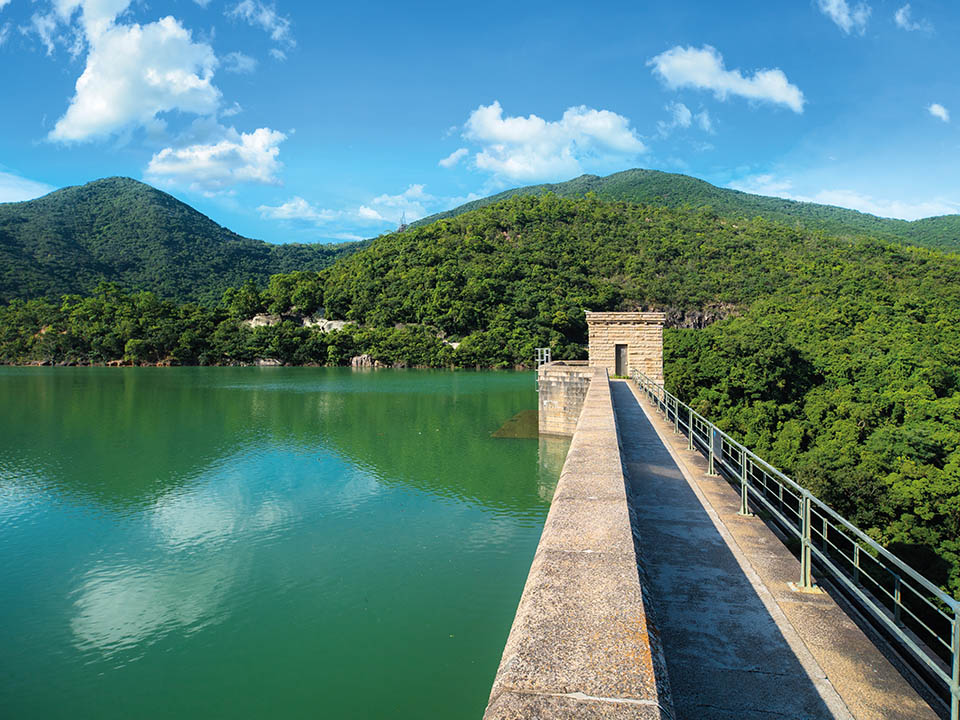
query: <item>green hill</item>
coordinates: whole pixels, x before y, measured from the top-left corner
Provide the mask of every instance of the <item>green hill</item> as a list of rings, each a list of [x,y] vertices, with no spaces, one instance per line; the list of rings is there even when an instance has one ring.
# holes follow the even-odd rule
[[[841,237],[759,219],[733,220],[708,211],[548,195],[517,197],[405,232],[386,235],[323,271],[274,276],[264,290],[249,285],[227,292],[216,308],[160,302],[149,293],[126,294],[106,285],[90,298],[70,298],[64,303],[16,301],[0,308],[0,361],[237,364],[268,358],[291,364],[345,364],[361,353],[382,364],[506,367],[532,362],[535,347],[551,346],[557,359],[584,357],[584,310],[665,309],[671,328],[664,332],[666,384],[720,426],[797,479],[871,535],[960,597],[960,255],[853,235]],[[355,321],[335,333],[302,325],[303,313]],[[264,311],[279,315],[277,325],[253,328],[242,321]]]
[[[734,218],[749,218],[760,217],[783,224],[823,230],[836,235],[858,234],[948,250],[960,250],[960,215],[941,216],[911,222],[880,217],[840,207],[762,196],[719,187],[690,176],[643,169],[633,169],[603,177],[584,175],[566,182],[521,187],[468,203],[452,210],[427,217],[412,225],[419,226],[493,204],[513,196],[552,193],[562,197],[581,197],[591,192],[601,199],[675,207],[710,208],[719,215]]]
[[[113,177],[59,190],[32,201],[0,204],[0,301],[14,298],[55,297],[68,293],[90,294],[100,281],[116,282],[126,289],[149,290],[176,301],[215,301],[227,287],[240,285],[250,278],[263,285],[271,274],[296,270],[319,270],[359,247],[360,243],[275,245],[237,235],[177,199],[146,184],[127,178]]]

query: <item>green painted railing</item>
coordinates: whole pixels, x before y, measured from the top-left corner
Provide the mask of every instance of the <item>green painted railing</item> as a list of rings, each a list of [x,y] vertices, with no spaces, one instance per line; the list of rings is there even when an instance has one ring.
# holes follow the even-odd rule
[[[742,515],[749,515],[751,506],[768,511],[783,531],[799,540],[800,568],[798,591],[814,589],[813,566],[817,565],[817,578],[832,581],[859,610],[866,612],[894,643],[919,662],[928,675],[943,683],[949,693],[950,720],[960,720],[960,603],[914,570],[785,474],[750,451],[669,392],[661,385],[634,369],[632,378],[679,435],[687,435],[688,449],[700,451],[708,460],[708,474],[722,476],[740,487]]]

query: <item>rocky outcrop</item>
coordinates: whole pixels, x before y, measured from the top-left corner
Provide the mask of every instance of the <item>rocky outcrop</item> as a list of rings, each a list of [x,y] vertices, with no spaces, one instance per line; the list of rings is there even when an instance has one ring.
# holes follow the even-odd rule
[[[675,308],[670,308],[665,311],[666,317],[664,327],[671,328],[702,329],[714,323],[738,314],[736,305],[729,303],[721,303],[694,310],[686,310]]]
[[[251,319],[241,322],[242,325],[253,328],[258,327],[274,326],[280,323],[282,319],[280,315],[266,314],[256,314]]]
[[[351,360],[351,367],[357,368],[376,367],[381,367],[381,365],[378,361],[374,360],[372,356],[368,354],[363,354],[358,356],[354,356]]]
[[[302,327],[315,328],[322,332],[340,331],[348,325],[354,324],[350,321],[340,320],[333,320],[308,316],[304,316],[301,320]]]

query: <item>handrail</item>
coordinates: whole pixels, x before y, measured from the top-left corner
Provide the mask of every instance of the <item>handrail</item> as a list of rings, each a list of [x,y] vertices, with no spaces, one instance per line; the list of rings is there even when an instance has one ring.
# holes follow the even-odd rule
[[[741,514],[748,515],[751,503],[768,511],[783,529],[800,540],[800,591],[814,588],[812,573],[814,561],[818,566],[818,576],[828,577],[848,593],[849,599],[872,617],[938,679],[944,683],[948,691],[951,720],[960,720],[960,603],[878,543],[795,481],[739,443],[665,389],[663,385],[634,369],[631,375],[639,388],[653,403],[678,434],[687,434],[688,449],[702,452],[708,460],[708,474],[723,476],[739,485],[741,494]]]

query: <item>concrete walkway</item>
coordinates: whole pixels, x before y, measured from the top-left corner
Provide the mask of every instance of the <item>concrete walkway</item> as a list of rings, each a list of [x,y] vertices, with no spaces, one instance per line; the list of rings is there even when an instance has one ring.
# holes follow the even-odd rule
[[[612,383],[612,394],[617,415],[639,547],[656,604],[657,617],[678,720],[772,718],[811,719],[852,717],[830,682],[796,637],[791,637],[790,628],[750,567],[723,536],[709,511],[679,469],[640,406],[627,382]]]
[[[739,516],[740,494],[723,479],[705,476],[706,462],[700,454],[686,449],[686,438],[673,434],[673,429],[628,382],[613,382],[612,395],[619,425],[640,561],[645,564],[663,633],[662,641],[678,719],[854,717],[858,720],[937,720],[930,703],[943,710],[924,688],[907,682],[901,661],[858,620],[854,611],[827,593],[809,594],[791,592],[787,583],[798,578],[799,562],[760,518]]]

